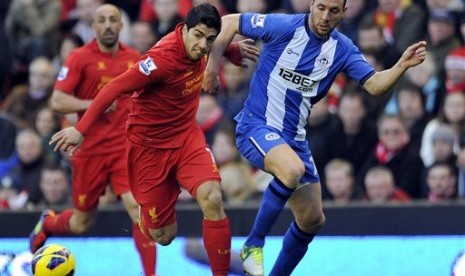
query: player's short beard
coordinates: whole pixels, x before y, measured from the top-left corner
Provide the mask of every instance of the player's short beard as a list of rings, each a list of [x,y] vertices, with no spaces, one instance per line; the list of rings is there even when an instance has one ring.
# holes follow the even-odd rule
[[[117,37],[116,39],[110,41],[106,40],[101,40],[101,45],[102,43],[105,47],[110,48],[114,47],[118,42],[118,41]]]

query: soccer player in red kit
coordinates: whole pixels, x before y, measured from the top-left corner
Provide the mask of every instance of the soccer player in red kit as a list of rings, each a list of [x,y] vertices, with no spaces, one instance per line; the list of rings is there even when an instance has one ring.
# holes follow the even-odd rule
[[[86,139],[79,150],[71,158],[72,171],[73,177],[72,181],[73,209],[69,209],[57,214],[50,210],[44,211],[38,224],[31,234],[31,249],[33,253],[44,244],[48,236],[57,235],[82,234],[88,231],[94,221],[100,197],[104,192],[107,185],[110,184],[114,193],[121,198],[134,224],[132,231],[136,247],[140,255],[145,275],[155,275],[156,250],[155,243],[143,234],[137,224],[139,218],[138,205],[131,193],[127,172],[125,137],[125,124],[130,108],[130,96],[126,95],[115,100],[112,106],[88,128]],[[103,86],[135,64],[139,58],[139,54],[134,50],[118,42],[119,33],[122,27],[121,14],[118,8],[112,5],[102,5],[95,12],[92,25],[96,33],[96,39],[72,53],[60,71],[56,82],[51,100],[51,105],[54,110],[63,113],[78,113],[80,118]]]
[[[203,213],[203,238],[213,275],[227,275],[229,270],[231,237],[228,219],[224,211],[220,185],[220,176],[202,131],[195,121],[195,117],[199,102],[204,71],[207,60],[206,56],[221,28],[221,18],[215,7],[209,4],[201,4],[191,9],[186,18],[186,22],[177,26],[175,30],[166,36],[146,53],[133,67],[106,85],[95,99],[77,126],[62,130],[54,135],[50,143],[56,143],[55,150],[63,149],[72,153],[92,128],[93,124],[119,96],[133,92],[132,99],[132,108],[127,121],[127,144],[129,180],[134,197],[141,207],[141,219],[140,226],[143,232],[162,245],[168,245],[175,237],[177,228],[175,212],[175,204],[182,185],[197,201]]]

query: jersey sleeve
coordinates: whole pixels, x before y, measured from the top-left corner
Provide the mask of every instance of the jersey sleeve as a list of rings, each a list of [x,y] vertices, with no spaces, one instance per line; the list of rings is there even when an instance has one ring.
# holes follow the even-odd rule
[[[140,58],[140,59],[130,70],[135,72],[139,75],[139,79],[143,87],[149,85],[150,83],[161,82],[169,76],[170,67],[173,62],[169,63],[168,58],[163,57],[163,53],[160,51],[149,51],[149,52]]]
[[[76,88],[81,81],[81,75],[83,65],[82,64],[82,58],[79,54],[79,52],[71,52],[66,61],[60,69],[54,87],[55,90],[58,90],[68,94],[73,94]]]
[[[269,14],[249,13],[245,13],[240,15],[239,26],[239,32],[240,34],[256,40],[256,39],[260,39],[266,42],[282,36],[292,30],[291,26],[295,23],[294,18],[288,15],[280,14]]]
[[[104,86],[94,99],[89,107],[86,111],[81,119],[76,126],[76,129],[84,135],[86,134],[92,125],[119,96],[141,90],[150,84],[156,82],[160,82],[164,79],[166,74],[162,68],[167,68],[165,67],[159,67],[152,56],[148,54],[142,57],[133,67],[126,71]]]
[[[349,50],[348,57],[345,62],[343,71],[351,78],[356,79],[361,86],[368,78],[375,73],[374,69],[366,60],[363,55],[358,48],[353,43],[349,43]]]
[[[142,77],[138,73],[133,70],[128,70],[123,73],[104,86],[102,89],[93,100],[91,104],[82,117],[76,125],[76,129],[84,135],[87,133],[90,128],[105,111],[119,96],[139,90],[143,88]]]

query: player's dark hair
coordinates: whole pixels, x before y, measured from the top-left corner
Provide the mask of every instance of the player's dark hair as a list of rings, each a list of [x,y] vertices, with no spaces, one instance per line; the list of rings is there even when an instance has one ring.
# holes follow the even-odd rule
[[[210,28],[214,28],[219,33],[221,30],[221,17],[216,7],[208,3],[204,3],[199,5],[192,8],[188,13],[186,18],[185,23],[188,29],[192,28],[199,24],[203,24]]]

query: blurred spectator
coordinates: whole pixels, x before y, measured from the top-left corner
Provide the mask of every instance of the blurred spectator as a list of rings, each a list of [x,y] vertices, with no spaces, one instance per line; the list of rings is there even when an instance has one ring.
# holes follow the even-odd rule
[[[456,166],[457,157],[454,151],[454,145],[457,145],[457,135],[453,127],[447,124],[440,124],[434,131],[432,135],[433,151],[433,164],[437,162],[443,162],[447,163],[452,166]]]
[[[0,146],[1,144],[0,151],[0,180],[4,176],[8,174],[19,162],[17,154],[15,150],[15,143],[17,130],[16,127],[11,120],[2,114],[0,114]]]
[[[16,210],[24,208],[26,204],[28,196],[27,192],[24,188],[23,183],[14,175],[8,175],[0,178],[0,210]]]
[[[383,29],[374,22],[369,20],[364,20],[366,21],[360,23],[357,36],[358,37],[357,41],[356,41],[362,53],[371,54],[380,62],[383,68],[391,68],[397,61],[400,57],[400,52],[399,52],[387,42],[383,35]]]
[[[393,173],[396,186],[408,193],[410,197],[417,198],[420,196],[421,176],[424,166],[416,148],[411,146],[410,141],[410,136],[404,123],[399,115],[382,114],[378,120],[378,143],[369,156],[361,171],[358,183],[362,183],[366,173],[371,168],[377,166],[383,166],[387,168]]]
[[[339,122],[335,115],[331,114],[328,107],[328,97],[324,97],[312,107],[310,115],[307,119],[306,137],[309,145],[312,150],[312,155],[314,159],[317,170],[320,176],[320,179],[322,191],[322,197],[325,199],[330,197],[325,184],[325,167],[332,157],[330,155],[329,140],[332,128]]]
[[[459,170],[458,189],[458,197],[465,199],[465,139],[463,139],[464,134],[460,135],[462,136],[460,143],[460,147],[461,147],[459,152],[457,155],[457,163]]]
[[[453,11],[463,11],[464,7],[464,3],[459,0],[425,0],[426,4],[429,11],[437,9],[447,9]]]
[[[42,195],[39,186],[40,175],[44,162],[42,145],[38,134],[32,129],[24,129],[17,134],[16,141],[16,149],[20,162],[17,166],[13,168],[11,172],[5,177],[9,177],[14,180],[17,185],[28,192],[28,201],[36,203],[41,199]]]
[[[425,101],[424,96],[420,88],[408,82],[403,82],[405,83],[401,84],[397,92],[396,99],[396,103],[398,107],[400,116],[407,128],[410,136],[410,144],[418,151],[420,150],[422,137],[424,129],[431,118],[425,111]]]
[[[220,173],[222,179],[222,183],[221,187],[225,198],[225,202],[230,204],[239,205],[251,200],[257,199],[259,196],[257,185],[252,176],[252,169],[241,157],[236,147],[235,140],[235,134],[233,126],[227,126],[221,128],[215,133],[213,143],[211,149]]]
[[[16,127],[13,122],[2,114],[0,114],[0,146],[1,144],[0,151],[0,161],[2,161],[10,158],[14,153],[16,134]],[[3,172],[3,170],[0,173],[0,177]]]
[[[52,165],[48,165],[43,168],[41,172],[39,186],[43,196],[41,200],[36,204],[31,204],[28,208],[33,208],[37,210],[41,210],[49,208],[61,210],[71,206],[71,186],[68,177],[67,172],[61,167]]]
[[[337,204],[343,205],[348,203],[353,200],[360,199],[360,190],[355,185],[355,181],[353,171],[353,167],[348,161],[341,159],[336,158],[330,161],[326,166],[324,170],[325,171],[326,185],[329,192],[329,199],[330,199]]]
[[[425,1],[426,7],[426,9],[430,15],[434,10],[448,10],[451,15],[452,19],[455,22],[456,28],[459,26],[461,18],[462,20],[464,15],[465,2],[462,0],[427,0]],[[457,35],[459,35],[459,32],[457,32]]]
[[[310,1],[306,0],[282,0],[281,2],[281,6],[279,12],[292,13],[308,13],[310,9]]]
[[[219,127],[225,124],[230,125],[234,123],[228,118],[224,116],[224,112],[217,100],[213,95],[209,94],[201,94],[199,102],[199,106],[197,110],[196,116],[196,120],[202,129],[205,135],[206,139],[208,145],[212,145],[214,136]]]
[[[5,23],[5,29],[9,40],[12,53],[15,59],[26,66],[35,58],[41,56],[46,56],[51,59],[57,53],[59,40],[59,18],[61,10],[61,4],[60,0],[13,0],[9,8]]]
[[[427,169],[427,173],[426,180],[429,191],[427,197],[429,201],[435,203],[450,199],[456,198],[456,190],[457,182],[456,171],[453,167],[446,163],[439,162],[432,165]]]
[[[367,52],[363,52],[363,54],[366,60],[369,64],[373,66],[376,71],[381,71],[385,69],[385,68],[381,61],[378,60],[375,55]]]
[[[170,32],[174,30],[177,24],[183,21],[184,19],[178,15],[179,0],[151,0],[153,9],[156,15],[156,19],[151,21],[151,24],[154,31],[156,38],[160,39]]]
[[[208,3],[216,7],[221,17],[222,16],[226,15],[229,13],[225,5],[224,5],[222,0],[192,0],[192,5],[195,6],[196,6],[203,3]]]
[[[9,114],[12,118],[14,123],[20,128],[33,127],[34,116],[37,111],[42,105],[46,104],[51,94],[55,72],[52,63],[48,58],[42,57],[38,57],[32,61],[29,67],[29,79],[28,84],[23,84],[15,86],[2,105],[0,110]]]
[[[146,22],[150,22],[156,20],[157,18],[153,8],[153,1],[155,0],[141,0],[140,6],[140,10],[138,20]],[[179,1],[177,14],[181,17],[184,18],[186,17],[189,10],[191,9],[192,5],[192,1],[190,0],[177,0]]]
[[[338,74],[337,74],[335,79],[330,88],[326,96],[328,99],[328,108],[331,114],[332,113],[336,113],[340,99],[341,96],[344,92],[347,87],[347,81],[346,77],[344,73],[340,73]]]
[[[358,37],[358,30],[359,26],[367,11],[365,4],[365,0],[350,0],[352,1],[347,1],[346,5],[347,9],[342,20],[337,28],[341,32],[351,39],[357,45]],[[308,8],[307,10],[304,12],[308,12]]]
[[[395,179],[392,172],[388,168],[380,166],[377,166],[370,169],[367,173],[364,179],[365,188],[366,192],[366,200],[373,203],[380,204],[390,202],[409,202],[410,198],[408,194],[400,188],[396,187]]]
[[[330,159],[337,158],[341,158],[348,161],[352,164],[355,175],[358,175],[362,166],[365,162],[368,155],[374,148],[377,142],[376,127],[366,116],[366,106],[361,92],[349,90],[342,94],[337,111],[337,123],[331,129],[328,139],[328,146]]]
[[[461,45],[460,39],[455,36],[455,27],[453,18],[449,11],[445,10],[432,10],[428,22],[428,30],[427,35],[428,41],[427,50],[432,53],[434,61],[437,67],[439,76],[443,76],[445,71],[444,66],[444,60],[446,56],[451,50],[456,48]]]
[[[76,7],[74,11],[74,17],[73,15],[75,21],[73,26],[70,32],[77,35],[82,39],[85,44],[92,40],[96,36],[91,26],[93,18],[93,14],[97,7],[103,4],[104,0],[76,0]]]
[[[76,5],[75,14],[76,18],[71,30],[71,34],[72,33],[79,35],[86,45],[88,43],[95,38],[95,33],[92,27],[92,22],[94,13],[97,8],[106,2],[103,0],[77,0]],[[130,30],[131,22],[128,15],[124,10],[120,10],[121,12],[123,27],[119,35],[119,40],[125,44],[129,44],[131,33],[130,35]]]
[[[425,128],[422,139],[420,153],[421,157],[425,166],[430,166],[433,162],[433,145],[432,136],[441,123],[447,124],[454,128],[457,138],[463,132],[465,121],[465,93],[448,93],[446,96],[441,110],[437,117],[430,121]],[[454,152],[458,153],[460,147],[458,140],[454,146]]]
[[[462,42],[465,43],[465,12],[462,13],[460,24],[459,27],[459,32],[461,36]]]
[[[232,120],[239,112],[242,108],[244,102],[248,95],[249,89],[249,79],[244,68],[237,66],[228,61],[223,64],[222,71],[223,86],[219,89],[221,90],[217,95],[219,103],[223,109],[226,117],[230,118]]]
[[[12,61],[12,56],[10,47],[8,39],[5,30],[5,20],[6,16],[11,0],[0,1],[0,104],[4,100],[11,84],[11,79],[12,67],[11,69]]]
[[[425,25],[425,13],[415,4],[411,2],[406,3],[399,0],[378,0],[378,6],[376,10],[367,14],[365,20],[371,20],[382,28],[384,37],[388,44],[394,47],[397,52],[401,53],[410,45],[420,40],[423,36]]]
[[[70,52],[79,47],[83,46],[84,44],[83,40],[78,35],[74,34],[68,34],[63,37],[63,38],[60,45],[58,55],[56,55],[52,61],[56,72],[59,72],[59,70],[68,56]]]
[[[60,0],[62,7],[60,15],[60,22],[63,23],[69,19],[76,6],[76,4],[77,0]]]
[[[136,50],[141,54],[145,54],[145,52],[153,46],[158,39],[150,23],[141,21],[135,21],[131,26],[131,34],[129,46],[130,46]]]
[[[61,156],[59,152],[55,152],[52,147],[49,142],[53,134],[60,130],[60,119],[58,115],[57,116],[47,104],[38,110],[35,116],[34,128],[39,136],[40,136],[44,153],[44,158],[47,163],[54,164],[60,164]]]
[[[440,105],[443,99],[445,92],[441,84],[440,79],[437,73],[437,67],[431,54],[428,51],[424,62],[415,67],[411,68],[405,72],[404,76],[404,80],[409,82],[421,88],[422,91],[425,96],[425,109],[427,113],[431,115],[435,115],[438,113]]]
[[[237,0],[236,5],[236,10],[240,13],[265,13],[267,10],[267,2],[264,0],[252,0],[254,1],[246,0]]]
[[[457,48],[448,53],[445,59],[446,83],[446,88],[448,93],[462,92],[465,91],[465,46]]]
[[[211,146],[212,153],[215,159],[216,165],[220,168],[228,163],[233,162],[240,161],[240,155],[235,145],[235,137],[234,128],[230,125],[228,126],[223,126],[217,130],[214,136],[213,142]]]

